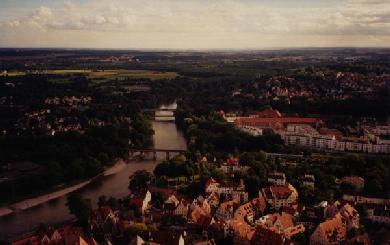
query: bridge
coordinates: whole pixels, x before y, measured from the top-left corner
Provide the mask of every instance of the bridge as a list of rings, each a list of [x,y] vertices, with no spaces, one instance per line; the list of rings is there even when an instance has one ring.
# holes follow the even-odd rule
[[[177,109],[169,108],[159,108],[155,109],[144,109],[141,111],[146,112],[151,112],[166,111],[175,112],[176,110]]]
[[[186,150],[178,149],[168,149],[150,148],[143,148],[139,149],[129,149],[129,155],[130,157],[134,156],[134,153],[139,151],[142,157],[145,153],[153,153],[153,160],[157,160],[157,153],[165,153],[166,155],[166,160],[169,160],[170,158],[170,154],[173,153],[182,153],[186,152]]]

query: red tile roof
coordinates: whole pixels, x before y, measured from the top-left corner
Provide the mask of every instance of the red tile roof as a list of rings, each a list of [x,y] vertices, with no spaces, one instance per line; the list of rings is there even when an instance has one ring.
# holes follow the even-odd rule
[[[279,111],[277,110],[269,109],[265,109],[265,110],[258,112],[257,111],[254,115],[258,117],[269,118],[274,118],[281,117],[281,115]]]
[[[337,138],[335,139],[340,139],[342,136],[343,138],[343,136],[342,132],[336,129],[322,128],[320,128],[319,131],[320,134],[325,135],[333,135]]]
[[[227,164],[232,165],[237,165],[239,162],[239,158],[237,158],[231,157],[227,159],[226,162]]]
[[[132,206],[141,207],[143,202],[143,198],[137,197],[133,197],[135,198],[131,198],[129,201],[129,205]]]
[[[270,189],[275,197],[275,198],[280,199],[287,199],[291,194],[293,192],[287,185],[283,186],[278,186],[274,185],[270,187]]]
[[[326,242],[330,244],[335,244],[343,241],[346,237],[347,233],[346,228],[342,221],[342,218],[340,214],[338,214],[333,218],[328,220],[320,224],[319,225],[316,230],[313,234],[312,237],[316,235],[317,229],[325,235]]]
[[[253,228],[250,226],[248,224],[244,219],[240,218],[234,218],[231,222],[230,224],[235,233],[235,235],[241,237],[242,239],[251,240],[255,232]]]
[[[238,125],[251,125],[264,124],[285,123],[300,123],[313,124],[321,122],[321,119],[317,118],[300,118],[296,117],[290,118],[262,118],[244,117],[240,117],[235,120],[235,124]]]
[[[103,207],[99,208],[99,211],[103,218],[105,219],[109,214],[113,212],[111,208],[108,206],[101,206]]]
[[[212,184],[219,183],[212,178],[209,178],[206,183],[206,187],[207,187]]]
[[[277,233],[276,231],[269,229],[263,226],[258,226],[256,229],[254,236],[252,237],[251,244],[256,245],[284,245],[291,244],[291,241],[285,238],[281,233]]]

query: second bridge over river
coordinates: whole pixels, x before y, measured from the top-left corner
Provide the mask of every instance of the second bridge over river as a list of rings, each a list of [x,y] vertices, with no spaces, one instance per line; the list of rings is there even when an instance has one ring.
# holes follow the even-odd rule
[[[153,155],[153,160],[157,160],[157,153],[165,153],[166,155],[166,160],[169,160],[172,154],[176,153],[182,153],[186,152],[186,150],[180,149],[168,149],[150,148],[143,148],[139,149],[129,149],[129,156],[132,157],[133,157],[135,153],[139,152],[142,158],[145,154],[146,153],[152,153]]]

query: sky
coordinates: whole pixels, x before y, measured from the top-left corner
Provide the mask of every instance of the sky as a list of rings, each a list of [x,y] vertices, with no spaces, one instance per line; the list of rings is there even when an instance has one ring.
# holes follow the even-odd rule
[[[0,0],[0,47],[63,48],[149,49],[255,49],[309,47],[390,47],[390,0],[224,0]]]

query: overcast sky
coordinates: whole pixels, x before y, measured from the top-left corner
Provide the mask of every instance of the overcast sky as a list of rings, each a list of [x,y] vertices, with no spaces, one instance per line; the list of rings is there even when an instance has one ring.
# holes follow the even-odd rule
[[[170,49],[255,49],[285,47],[390,47],[390,0],[210,0],[41,0],[0,0],[0,47],[58,47],[81,48],[147,48]]]

